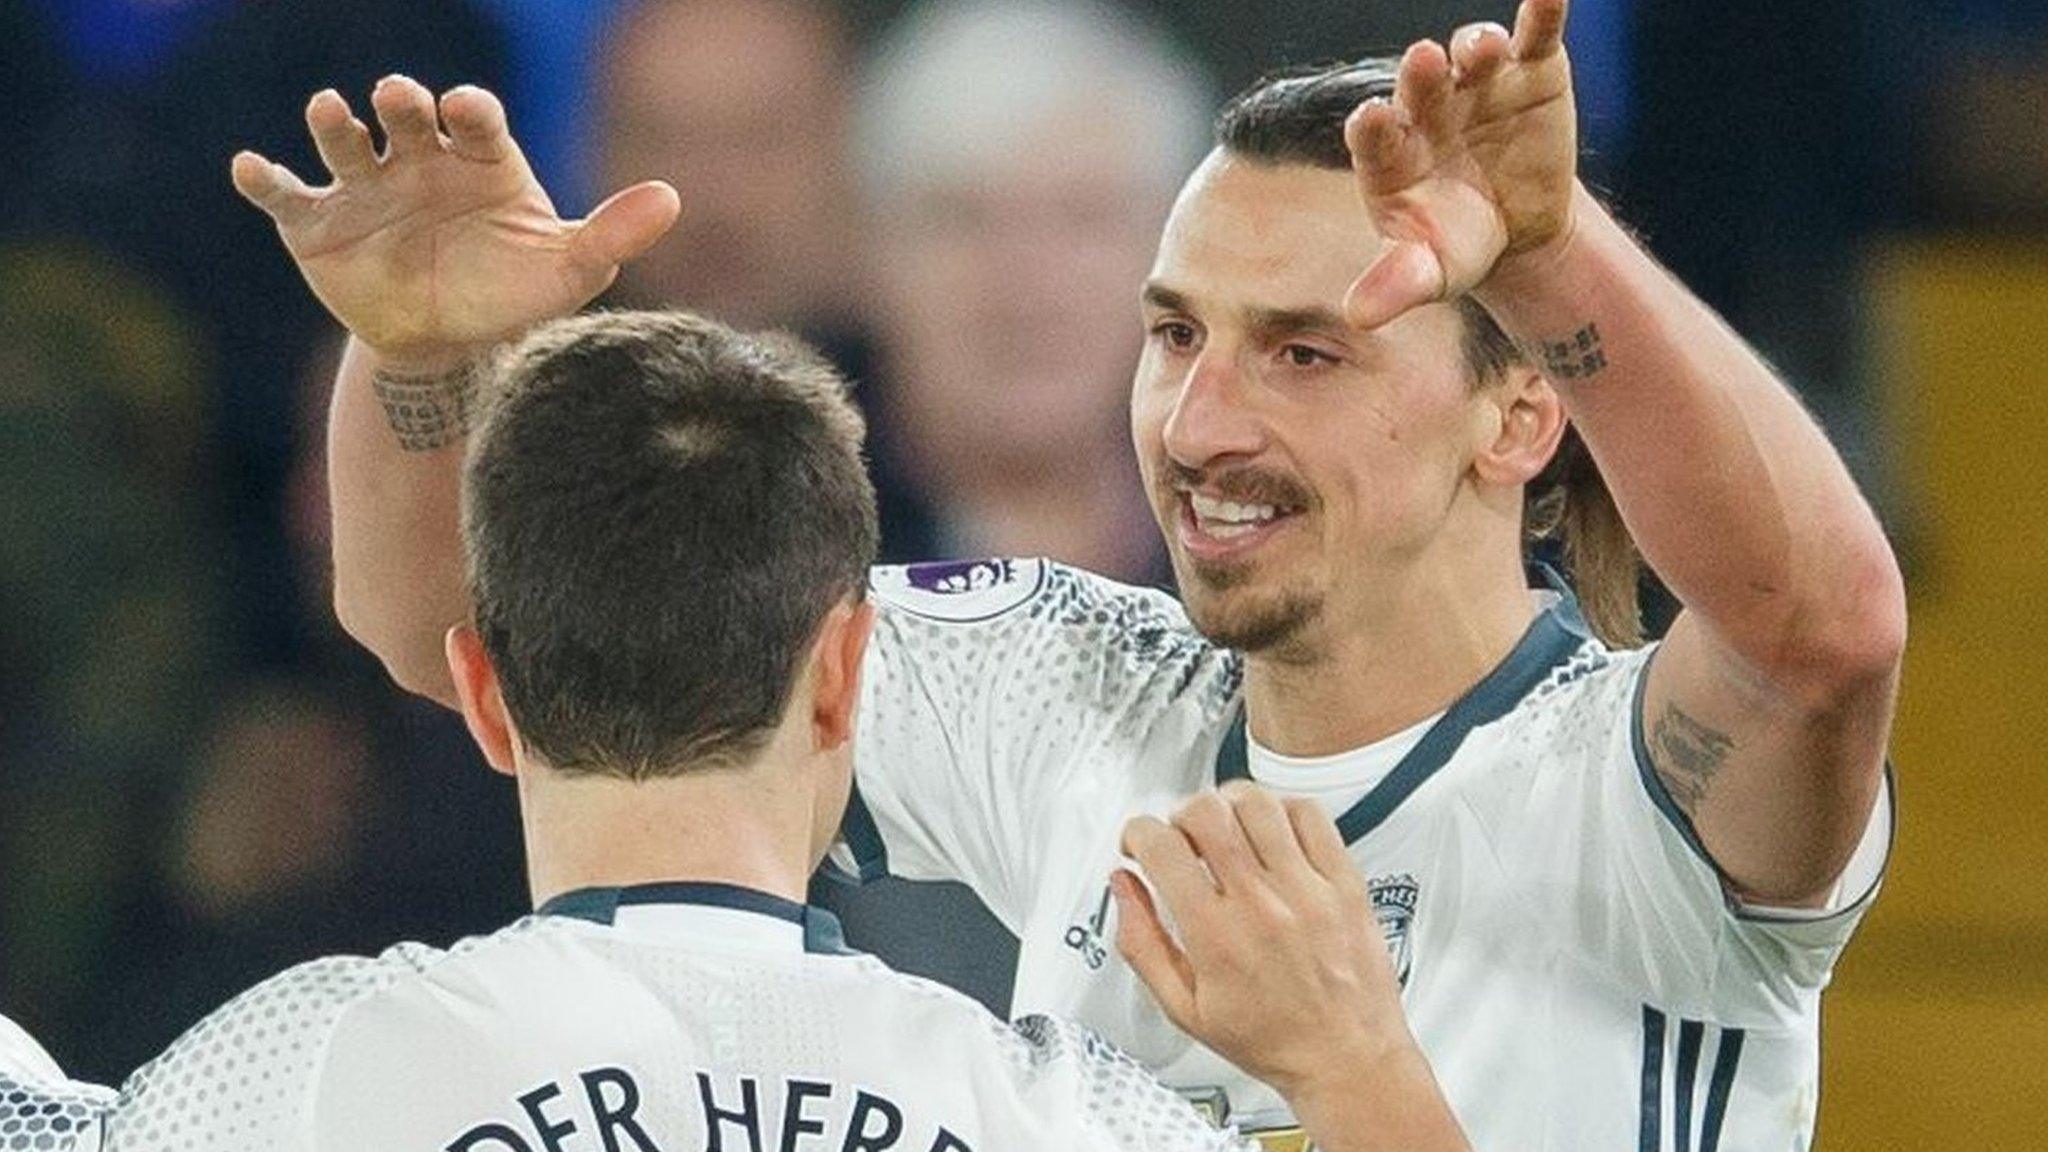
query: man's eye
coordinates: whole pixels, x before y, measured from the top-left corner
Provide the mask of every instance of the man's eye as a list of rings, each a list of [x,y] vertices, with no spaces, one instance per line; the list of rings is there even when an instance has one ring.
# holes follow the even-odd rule
[[[1311,368],[1335,363],[1337,358],[1310,346],[1299,344],[1290,344],[1283,349],[1283,355],[1292,366],[1300,368]]]
[[[1189,349],[1194,345],[1196,338],[1195,329],[1187,323],[1175,321],[1166,321],[1155,326],[1153,332],[1170,348],[1177,351]]]

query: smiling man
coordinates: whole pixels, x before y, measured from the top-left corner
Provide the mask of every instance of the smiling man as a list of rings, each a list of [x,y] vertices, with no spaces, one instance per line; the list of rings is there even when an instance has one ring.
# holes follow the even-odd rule
[[[844,949],[831,917],[797,903],[838,829],[852,783],[853,728],[872,609],[862,591],[878,538],[875,503],[860,451],[864,427],[840,376],[787,338],[749,336],[683,312],[621,312],[563,319],[533,330],[494,367],[488,416],[466,463],[462,523],[476,616],[447,634],[447,658],[467,726],[489,766],[514,778],[535,913],[445,950],[399,943],[376,957],[328,956],[273,976],[210,1014],[114,1093],[68,1082],[35,1043],[0,1016],[0,1150],[19,1152],[353,1152],[358,1149],[524,1152],[836,1148],[844,1152],[1247,1152],[1250,1148],[1084,1029],[1036,1016],[1007,1028],[974,1002]],[[1263,906],[1224,902],[1163,866],[1160,890],[1189,933],[1185,966],[1207,995],[1212,1040],[1280,1070],[1310,1129],[1329,1152],[1467,1152],[1402,1016],[1395,977],[1371,932],[1368,898],[1325,814],[1246,789],[1239,800],[1277,819],[1259,877]],[[1327,926],[1256,970],[1230,960],[1273,909]],[[1306,1030],[1260,1009],[1291,1004],[1318,1016]]]
[[[1880,528],[1822,434],[1764,362],[1641,250],[1579,185],[1562,0],[1527,0],[1513,30],[1478,24],[1401,57],[1266,82],[1224,110],[1215,149],[1180,192],[1143,293],[1146,341],[1131,400],[1134,443],[1186,604],[1038,561],[999,561],[879,571],[845,864],[860,871],[966,880],[1023,939],[1016,1010],[1059,1011],[1090,1022],[1174,1084],[1283,1148],[1303,1139],[1274,1087],[1302,1074],[1233,1043],[1234,1065],[1188,1036],[1229,1037],[1220,1003],[1134,882],[1109,876],[1125,852],[1185,899],[1259,908],[1272,812],[1214,784],[1248,776],[1333,812],[1400,974],[1411,1023],[1479,1148],[1793,1149],[1810,1140],[1817,1098],[1819,993],[1880,877],[1892,818],[1883,765],[1905,629],[1901,578]],[[313,193],[254,157],[238,160],[238,182],[273,214],[309,282],[356,334],[333,412],[338,608],[405,685],[447,700],[437,637],[465,612],[451,512],[471,364],[483,348],[586,299],[675,212],[666,189],[629,188],[586,222],[557,220],[482,94],[430,95],[397,81],[377,94],[392,145],[381,160],[335,100],[317,99],[308,115],[341,192]],[[1613,508],[1685,609],[1661,645],[1637,645],[1630,546]],[[447,176],[393,183],[384,203],[351,194],[351,177],[438,147]],[[1584,599],[1526,571],[1527,536],[1556,525]],[[1266,929],[1311,940],[1331,927],[1272,915]],[[1238,964],[1284,963],[1247,949]]]

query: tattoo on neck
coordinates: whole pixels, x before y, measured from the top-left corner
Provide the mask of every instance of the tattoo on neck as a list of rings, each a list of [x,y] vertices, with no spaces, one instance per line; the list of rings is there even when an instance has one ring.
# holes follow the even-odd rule
[[[1652,763],[1679,807],[1689,815],[1693,814],[1736,743],[1732,738],[1690,716],[1674,705],[1668,705],[1655,726],[1652,737]]]
[[[403,450],[410,452],[434,451],[461,442],[470,430],[475,411],[480,372],[473,361],[444,373],[424,376],[404,375],[379,368],[372,375],[372,387]]]
[[[1609,366],[1597,325],[1589,322],[1573,334],[1560,340],[1535,340],[1527,342],[1526,351],[1545,375],[1556,380],[1584,380],[1599,374]]]

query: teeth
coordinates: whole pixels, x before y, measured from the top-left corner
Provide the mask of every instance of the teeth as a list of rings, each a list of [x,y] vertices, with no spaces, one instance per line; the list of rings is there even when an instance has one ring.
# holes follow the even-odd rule
[[[1197,516],[1204,521],[1220,521],[1232,524],[1250,525],[1270,520],[1278,515],[1278,507],[1270,505],[1249,505],[1220,500],[1195,493],[1190,493],[1191,505]]]

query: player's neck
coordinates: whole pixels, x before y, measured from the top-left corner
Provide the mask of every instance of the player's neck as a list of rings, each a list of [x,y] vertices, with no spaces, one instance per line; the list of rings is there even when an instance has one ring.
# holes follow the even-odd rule
[[[637,783],[609,777],[566,777],[546,771],[521,773],[520,792],[530,885],[536,906],[557,895],[579,889],[667,882],[715,882],[743,886],[803,903],[814,863],[812,844],[820,799],[798,774],[768,771],[759,766],[746,770],[708,769]]]
[[[1262,746],[1289,756],[1327,756],[1362,747],[1404,730],[1447,708],[1500,664],[1523,635],[1538,608],[1517,557],[1510,563],[1447,565],[1394,578],[1356,581],[1346,602],[1326,605],[1322,628],[1327,635],[1310,661],[1289,661],[1252,656],[1247,661],[1246,697],[1250,729]]]

